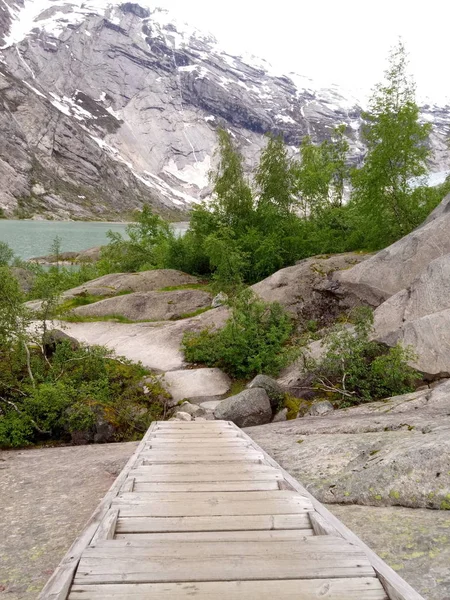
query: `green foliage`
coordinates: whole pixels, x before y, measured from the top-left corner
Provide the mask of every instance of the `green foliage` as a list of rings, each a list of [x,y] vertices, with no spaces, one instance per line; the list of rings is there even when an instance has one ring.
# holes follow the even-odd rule
[[[323,340],[326,350],[324,355],[319,361],[309,360],[308,368],[314,375],[313,387],[329,395],[343,406],[354,404],[364,401],[376,400],[413,391],[419,374],[406,363],[415,357],[410,348],[404,348],[399,345],[388,350],[380,344],[369,339],[373,328],[373,315],[369,308],[360,308],[351,315],[353,326],[349,321],[335,325],[328,333]]]
[[[47,320],[58,297],[58,272],[56,268],[42,282],[41,293],[44,300],[41,316],[42,322],[41,335],[29,334],[30,315],[23,305],[24,298],[17,281],[7,266],[0,266],[0,393],[0,447],[14,447],[49,439],[68,441],[81,435],[82,441],[94,441],[97,424],[103,423],[112,428],[114,439],[134,439],[144,432],[152,420],[164,415],[164,403],[166,395],[156,380],[149,380],[147,387],[150,391],[146,394],[140,382],[146,371],[142,366],[133,364],[100,347],[86,348],[67,340],[48,345]]]
[[[276,375],[293,357],[293,350],[287,345],[294,330],[291,320],[279,303],[266,303],[256,298],[250,290],[245,290],[233,299],[231,305],[231,315],[223,329],[216,332],[205,330],[198,334],[187,331],[183,339],[183,348],[186,358],[189,362],[205,364],[209,366],[217,366],[236,378],[248,378],[259,373]]]
[[[400,43],[391,52],[388,69],[385,74],[385,81],[376,87],[370,102],[369,110],[363,115],[365,122],[363,133],[368,149],[363,166],[354,171],[352,179],[354,188],[352,196],[352,200],[359,227],[363,234],[362,242],[367,248],[376,249],[386,246],[407,233],[420,224],[428,213],[428,203],[420,201],[422,192],[414,191],[413,182],[427,173],[426,162],[431,150],[427,143],[431,128],[431,124],[419,122],[419,108],[415,101],[415,93],[414,86],[407,74],[407,57],[404,45]]]
[[[57,344],[54,353],[46,357],[39,347],[31,350],[31,368],[34,375],[33,384],[27,376],[26,356],[19,347],[13,346],[15,361],[5,366],[5,348],[0,349],[0,447],[14,447],[49,439],[65,441],[80,439],[85,442],[95,440],[96,427],[104,425],[111,428],[114,440],[129,440],[138,438],[148,427],[152,420],[163,417],[166,394],[155,379],[148,378],[147,386],[149,393],[145,395],[143,387],[140,383],[143,376],[148,374],[142,366],[133,364],[100,347],[74,347],[69,340]]]
[[[98,269],[101,274],[116,272],[133,272],[151,269],[162,266],[169,251],[170,244],[174,242],[175,236],[169,224],[159,216],[153,213],[149,205],[144,205],[143,209],[138,213],[136,223],[129,224],[126,229],[127,239],[117,232],[108,231],[109,244],[102,249],[100,260],[98,264]]]
[[[0,242],[0,266],[6,266],[10,265],[14,257],[14,254],[11,248],[4,242]]]

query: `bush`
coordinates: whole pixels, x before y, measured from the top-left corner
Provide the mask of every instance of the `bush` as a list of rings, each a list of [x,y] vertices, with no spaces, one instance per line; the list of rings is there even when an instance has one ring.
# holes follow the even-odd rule
[[[404,348],[399,345],[389,349],[369,338],[373,328],[373,314],[369,308],[360,308],[351,314],[352,325],[348,322],[338,324],[331,329],[323,341],[327,351],[319,361],[308,361],[308,369],[313,373],[313,387],[338,402],[340,406],[344,406],[410,392],[414,390],[419,374],[407,363],[415,358],[411,348]]]
[[[275,375],[293,359],[293,349],[287,345],[293,332],[293,325],[290,317],[279,303],[266,303],[257,299],[250,290],[244,290],[231,301],[231,315],[223,329],[217,332],[205,330],[198,334],[187,331],[183,339],[183,350],[188,361],[219,367],[235,378],[248,378],[261,373]]]
[[[72,347],[70,340],[58,343],[53,355],[45,357],[41,348],[31,348],[30,364],[33,380],[29,376],[26,364],[26,355],[21,346],[12,347],[10,354],[0,349],[0,447],[15,447],[47,440],[72,441],[76,439],[85,442],[94,441],[94,436],[99,427],[106,425],[110,433],[108,441],[121,441],[138,439],[146,430],[152,421],[164,417],[166,393],[156,379],[152,380],[144,368],[114,355],[103,347]],[[146,393],[141,383],[143,375],[147,375]],[[14,362],[7,364],[10,356]]]

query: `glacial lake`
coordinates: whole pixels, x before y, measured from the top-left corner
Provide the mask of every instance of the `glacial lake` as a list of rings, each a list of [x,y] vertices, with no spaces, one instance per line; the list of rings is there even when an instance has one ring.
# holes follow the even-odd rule
[[[127,223],[91,222],[75,221],[77,222],[57,221],[7,220],[0,220],[0,241],[7,243],[18,257],[25,260],[30,258],[49,254],[51,244],[57,235],[61,238],[61,251],[80,251],[93,247],[103,245],[108,242],[107,233],[110,230],[124,234]],[[173,223],[174,229],[182,235],[188,227],[188,222]]]

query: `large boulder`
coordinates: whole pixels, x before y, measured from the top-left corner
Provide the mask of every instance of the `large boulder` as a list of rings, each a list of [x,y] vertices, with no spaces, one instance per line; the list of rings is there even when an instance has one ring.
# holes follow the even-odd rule
[[[121,293],[134,292],[143,292],[154,291],[169,287],[198,284],[199,280],[197,278],[179,271],[170,269],[162,269],[158,270],[153,270],[136,273],[127,273],[109,274],[87,282],[64,293],[64,297],[70,297],[86,295],[103,296],[113,296]]]
[[[247,385],[247,389],[260,388],[264,389],[269,397],[272,409],[274,413],[279,409],[284,399],[285,393],[285,389],[275,380],[270,377],[265,375],[259,374]]]
[[[161,384],[172,397],[175,402],[185,399],[194,399],[200,402],[204,399],[210,401],[214,398],[221,398],[230,390],[231,384],[230,378],[218,368],[205,368],[201,369],[179,370],[166,373],[162,379]]]
[[[405,346],[411,346],[418,357],[410,363],[427,376],[435,377],[450,374],[450,354],[444,350],[450,346],[450,254],[446,254],[430,262],[413,282],[405,289],[392,296],[375,311],[374,317],[375,339],[392,346],[400,342]]]
[[[411,284],[433,260],[450,253],[450,213],[447,207],[448,201],[448,196],[436,211],[435,216],[426,223],[376,255],[346,271],[334,273],[328,289],[332,292],[341,297],[353,296],[360,301],[370,305],[376,307],[395,294],[411,285]]]
[[[191,289],[163,292],[137,292],[105,299],[95,303],[75,308],[72,312],[77,315],[91,317],[121,316],[134,321],[152,320],[157,321],[176,320],[211,306],[211,295],[205,291]]]
[[[269,398],[265,390],[257,388],[245,390],[239,394],[223,400],[214,411],[214,419],[231,421],[240,427],[250,427],[258,425],[262,425],[270,422],[272,418],[272,411]]]
[[[338,314],[339,308],[335,297],[328,293],[326,282],[333,273],[348,269],[366,260],[369,255],[353,253],[346,253],[332,256],[318,256],[306,259],[293,266],[282,269],[260,282],[252,286],[255,293],[264,300],[270,302],[279,302],[292,316],[303,322],[310,320],[319,320],[321,324],[328,324]]]
[[[434,387],[383,401],[361,405],[353,408],[335,411],[323,416],[309,416],[286,422],[273,423],[249,429],[249,435],[313,493],[320,502],[377,505],[397,505],[413,507],[450,509],[450,379]]]

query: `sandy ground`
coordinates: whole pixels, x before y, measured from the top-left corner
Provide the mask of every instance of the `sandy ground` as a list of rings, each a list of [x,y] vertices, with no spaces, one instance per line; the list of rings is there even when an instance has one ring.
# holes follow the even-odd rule
[[[135,443],[88,446],[33,449],[0,453],[0,596],[6,600],[34,600],[70,545],[80,532],[96,506],[136,447]],[[407,509],[332,505],[331,510],[429,600],[450,600],[450,512]]]

